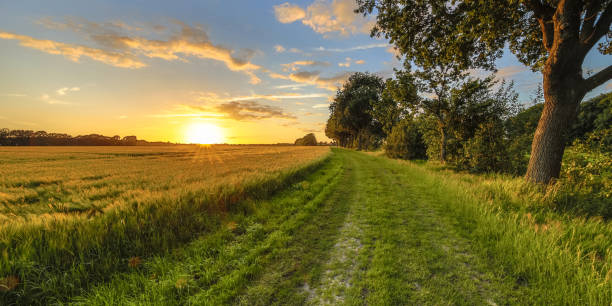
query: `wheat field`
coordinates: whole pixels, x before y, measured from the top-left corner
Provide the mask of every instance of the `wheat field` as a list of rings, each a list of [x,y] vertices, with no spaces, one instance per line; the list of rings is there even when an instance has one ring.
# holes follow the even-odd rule
[[[133,257],[166,252],[200,234],[218,227],[228,213],[237,209],[233,204],[245,199],[265,197],[291,184],[295,180],[316,168],[326,159],[330,151],[328,147],[220,145],[206,146],[182,145],[178,146],[150,147],[0,147],[0,266],[0,294],[5,286],[10,289],[2,299],[16,303],[32,303],[36,296],[50,298],[70,295],[88,283],[104,280],[114,271],[125,269],[125,261]],[[12,290],[12,283],[19,284],[18,289]]]

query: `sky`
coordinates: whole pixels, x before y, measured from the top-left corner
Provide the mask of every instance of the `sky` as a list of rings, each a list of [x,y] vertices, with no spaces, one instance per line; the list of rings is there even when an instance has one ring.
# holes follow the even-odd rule
[[[354,0],[274,1],[263,0],[151,1],[46,0],[34,1],[0,1],[0,128],[39,130],[77,135],[96,133],[111,136],[137,135],[141,139],[153,141],[189,142],[201,139],[230,143],[272,143],[291,142],[307,133],[314,133],[319,140],[326,141],[324,130],[329,104],[338,86],[354,71],[371,72],[385,78],[392,77],[393,68],[400,68],[402,64],[387,41],[368,36],[375,19],[354,14]],[[522,102],[528,103],[541,80],[541,76],[519,63],[512,54],[506,52],[497,63],[497,79],[514,80]],[[593,51],[587,57],[583,69],[595,72],[611,64],[610,58]],[[608,82],[586,95],[590,97],[612,89],[612,82]],[[199,133],[214,133],[211,137],[194,137]]]

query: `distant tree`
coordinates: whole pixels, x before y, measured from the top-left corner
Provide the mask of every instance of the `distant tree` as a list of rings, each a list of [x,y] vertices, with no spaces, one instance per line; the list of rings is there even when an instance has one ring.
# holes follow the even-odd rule
[[[125,136],[124,138],[123,136],[122,143],[125,145],[136,145],[138,140],[136,136]]]
[[[374,105],[379,105],[384,87],[383,79],[373,74],[357,72],[350,76],[349,78],[337,92],[333,102],[330,105],[330,115],[325,130],[326,136],[339,142],[341,146],[362,149],[371,149],[377,147],[384,137],[384,133],[382,127],[382,123],[375,117],[379,114],[374,113]]]
[[[308,133],[310,134],[306,134],[304,137],[296,139],[295,144],[294,142],[295,145],[304,146],[315,146],[317,145],[317,141],[315,135],[312,133]]]
[[[603,37],[607,39],[597,47],[602,54],[612,54],[611,44],[612,0],[490,0],[476,1],[458,0],[436,1],[408,0],[357,0],[359,12],[365,14],[376,13],[377,23],[371,35],[384,35],[410,60],[427,70],[433,66],[450,64],[461,70],[473,68],[494,69],[496,59],[502,56],[504,46],[508,46],[523,64],[531,66],[534,71],[541,71],[543,76],[544,108],[533,141],[526,180],[539,183],[548,183],[551,179],[559,176],[562,158],[569,129],[575,120],[578,106],[585,94],[612,78],[612,64],[587,78],[583,78],[582,65],[587,54]]]

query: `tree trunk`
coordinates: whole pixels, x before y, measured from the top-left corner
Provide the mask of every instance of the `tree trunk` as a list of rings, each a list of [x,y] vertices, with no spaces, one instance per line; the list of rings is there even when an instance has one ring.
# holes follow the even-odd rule
[[[440,145],[440,159],[443,163],[446,162],[446,158],[447,136],[447,132],[444,126],[442,125],[440,125],[441,142]]]
[[[572,124],[575,120],[580,103],[586,92],[581,87],[583,81],[579,67],[563,71],[547,66],[543,71],[544,80],[543,85],[545,104],[533,139],[530,159],[526,175],[526,179],[531,182],[547,184],[553,179],[559,177],[562,159],[565,147],[566,137]]]

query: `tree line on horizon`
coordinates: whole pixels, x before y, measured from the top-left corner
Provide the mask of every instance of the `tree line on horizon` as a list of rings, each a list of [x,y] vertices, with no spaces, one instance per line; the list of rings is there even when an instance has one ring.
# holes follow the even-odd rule
[[[0,131],[0,146],[120,146],[153,145],[168,145],[172,143],[168,142],[149,142],[145,140],[141,140],[134,136],[129,136],[121,137],[117,135],[111,137],[97,134],[79,135],[74,137],[68,134],[58,133],[49,133],[45,131],[21,130],[11,130],[3,127]]]

